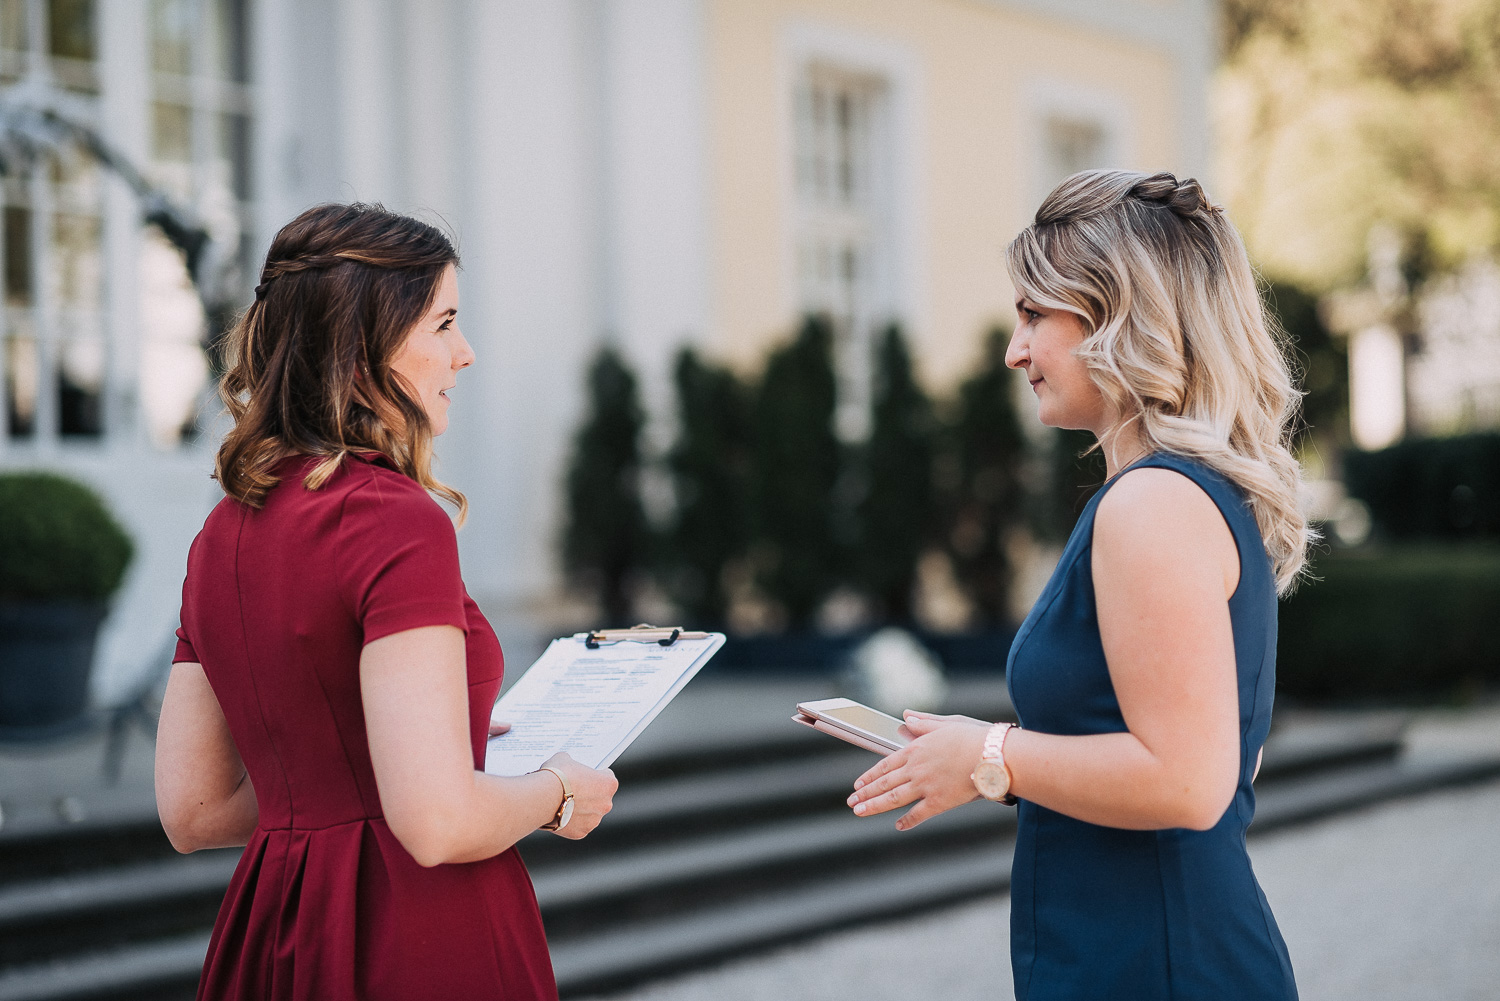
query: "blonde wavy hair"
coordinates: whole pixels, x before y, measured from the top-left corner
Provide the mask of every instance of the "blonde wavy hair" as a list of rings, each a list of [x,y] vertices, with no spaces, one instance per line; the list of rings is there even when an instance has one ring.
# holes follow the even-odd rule
[[[1091,170],[1068,177],[1043,201],[1033,221],[1007,248],[1007,264],[1016,291],[1036,304],[1077,314],[1091,331],[1076,352],[1119,420],[1105,435],[1106,442],[1134,425],[1147,449],[1192,457],[1219,471],[1244,491],[1256,519],[1282,595],[1293,589],[1305,564],[1307,547],[1316,537],[1299,505],[1300,466],[1290,449],[1292,428],[1300,401],[1274,319],[1267,315],[1241,238],[1221,208],[1212,204],[1197,180],[1119,170]]]

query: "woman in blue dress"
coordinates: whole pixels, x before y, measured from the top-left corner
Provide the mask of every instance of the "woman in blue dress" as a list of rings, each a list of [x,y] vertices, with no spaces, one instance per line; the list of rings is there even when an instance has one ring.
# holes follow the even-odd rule
[[[1062,999],[1296,999],[1288,953],[1246,853],[1245,833],[1255,811],[1252,783],[1271,720],[1278,597],[1296,582],[1311,535],[1298,506],[1299,466],[1287,446],[1298,397],[1237,232],[1195,180],[1122,171],[1091,171],[1072,176],[1052,192],[1007,252],[1019,318],[1006,363],[1027,373],[1043,424],[1092,431],[1106,459],[1109,478],[1085,508],[1045,590],[1018,631],[1008,658],[1008,684],[1021,726],[907,712],[913,742],[859,777],[849,804],[863,817],[914,804],[896,823],[903,830],[980,795],[1020,805],[1012,884],[1012,963],[1019,1001]]]

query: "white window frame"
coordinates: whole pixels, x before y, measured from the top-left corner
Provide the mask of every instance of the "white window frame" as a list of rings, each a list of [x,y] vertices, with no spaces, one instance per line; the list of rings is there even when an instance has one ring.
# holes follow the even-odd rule
[[[40,461],[59,454],[87,454],[144,438],[140,371],[144,330],[135,314],[139,301],[139,256],[142,252],[141,209],[124,184],[101,167],[101,194],[97,208],[101,278],[98,331],[104,340],[101,434],[94,436],[64,436],[59,432],[60,404],[57,370],[63,335],[51,231],[55,197],[45,167],[24,180],[33,221],[30,242],[33,268],[31,318],[37,341],[38,395],[34,430],[28,437],[14,438],[0,425],[0,460]],[[157,74],[153,68],[150,1],[124,6],[112,0],[94,0],[96,93],[73,92],[52,81],[47,53],[46,0],[27,0],[28,61],[26,75],[6,88],[8,98],[53,109],[96,130],[149,177],[155,176],[152,105],[157,95]],[[217,160],[212,140],[220,112],[236,112],[248,116],[250,198],[233,204],[240,233],[239,245],[219,248],[221,261],[256,245],[256,200],[263,186],[256,149],[260,141],[255,62],[249,63],[249,82],[241,84],[213,78],[207,72],[202,54],[212,41],[205,17],[199,16],[192,74],[179,78],[193,116],[193,183],[187,207],[202,211],[200,173]],[[0,305],[0,395],[8,394],[5,342],[10,330]],[[258,0],[246,0],[244,43],[253,47]],[[202,7],[215,0],[195,0]]]
[[[1130,111],[1126,103],[1115,94],[1050,77],[1032,81],[1026,93],[1028,137],[1025,145],[1032,152],[1028,169],[1030,192],[1028,220],[1045,197],[1062,178],[1053,176],[1046,142],[1050,122],[1063,121],[1096,124],[1102,132],[1102,155],[1098,167],[1125,168],[1134,162],[1136,152]]]
[[[871,123],[871,205],[868,217],[870,249],[864,276],[864,304],[855,308],[855,327],[845,342],[835,346],[840,398],[837,422],[840,435],[849,440],[861,439],[868,429],[869,379],[873,334],[889,322],[900,322],[910,338],[926,320],[921,284],[920,224],[924,211],[919,180],[923,130],[920,117],[922,84],[920,62],[914,51],[896,42],[821,23],[791,21],[783,29],[778,87],[782,98],[782,189],[786,215],[782,260],[785,314],[800,319],[804,307],[800,260],[805,232],[829,221],[811,218],[799,190],[799,94],[810,72],[846,74],[853,80],[880,81],[875,119]]]

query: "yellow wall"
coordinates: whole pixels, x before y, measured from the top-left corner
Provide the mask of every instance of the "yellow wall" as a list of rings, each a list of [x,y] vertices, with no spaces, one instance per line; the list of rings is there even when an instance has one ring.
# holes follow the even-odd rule
[[[791,85],[783,62],[785,30],[793,23],[830,27],[903,48],[913,56],[921,82],[914,163],[920,200],[916,281],[923,312],[907,319],[927,381],[936,388],[969,367],[981,332],[1013,312],[1003,264],[1003,248],[1034,211],[1034,152],[1027,129],[1027,89],[1036,78],[1065,79],[1090,90],[1108,92],[1129,111],[1128,167],[1170,170],[1179,159],[1177,84],[1171,54],[1057,21],[1021,14],[981,0],[712,0],[708,27],[713,306],[716,349],[742,366],[758,363],[768,343],[785,336],[795,321],[794,271],[786,258],[791,248]]]

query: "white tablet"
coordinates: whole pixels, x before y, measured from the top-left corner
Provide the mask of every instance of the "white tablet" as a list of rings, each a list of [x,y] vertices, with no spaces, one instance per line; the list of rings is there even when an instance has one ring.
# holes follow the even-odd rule
[[[911,738],[901,731],[902,720],[849,699],[838,698],[801,703],[796,706],[799,713],[814,721],[807,724],[862,747],[882,753],[898,750],[910,743]],[[816,727],[816,721],[825,725]]]

